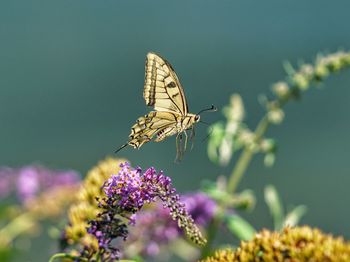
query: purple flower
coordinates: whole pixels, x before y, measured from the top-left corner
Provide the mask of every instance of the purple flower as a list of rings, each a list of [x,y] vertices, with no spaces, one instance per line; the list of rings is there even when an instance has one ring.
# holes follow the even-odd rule
[[[123,248],[126,253],[131,253],[134,246],[137,246],[139,251],[140,255],[145,255],[151,257],[158,255],[161,246],[165,247],[166,246],[183,235],[183,232],[179,228],[177,224],[170,215],[170,211],[168,208],[164,208],[162,202],[158,201],[137,213],[135,218],[136,222],[135,226],[130,228],[129,236]],[[196,224],[206,227],[214,216],[216,205],[215,201],[209,198],[206,194],[199,192],[183,195],[181,198],[185,206],[188,213],[193,219]]]
[[[37,168],[35,167],[25,167],[20,170],[18,175],[17,182],[17,192],[20,198],[20,199],[24,200],[33,198],[39,191],[40,189],[39,173]]]
[[[6,167],[2,167],[1,169],[0,167],[0,198],[4,198],[8,196],[13,190],[15,181],[15,175],[16,175],[15,171],[11,168]]]
[[[159,254],[160,250],[159,244],[155,242],[151,241],[153,242],[149,242],[146,249],[146,254],[147,252],[148,256],[153,256],[153,257]]]
[[[177,226],[183,230],[186,236],[198,245],[204,245],[206,241],[185,208],[185,204],[179,201],[180,197],[176,192],[176,189],[172,186],[170,178],[164,175],[162,171],[158,172],[152,167],[148,169],[143,173],[140,168],[133,169],[128,162],[121,165],[121,170],[116,174],[111,176],[104,185],[105,198],[99,200],[99,206],[102,210],[97,219],[90,222],[90,227],[87,231],[95,236],[99,243],[99,247],[103,254],[108,254],[115,253],[118,249],[112,249],[111,242],[117,238],[126,238],[126,230],[120,230],[127,224],[122,222],[122,219],[129,221],[129,224],[138,224],[138,216],[134,214],[141,210],[145,204],[160,200],[163,206],[164,216],[166,213],[166,223],[173,223],[176,221]],[[164,225],[164,229],[158,230],[156,234],[170,239],[174,236],[178,235],[177,228]],[[150,254],[158,251],[157,243],[154,241],[148,249]],[[116,220],[119,227],[113,231]]]
[[[107,181],[104,187],[104,191],[107,197],[111,199],[116,199],[119,206],[126,210],[131,211],[136,210],[142,207],[144,203],[147,199],[146,196],[142,195],[142,191],[141,187],[142,183],[141,178],[141,171],[139,168],[135,169],[131,168],[129,163],[125,163],[120,165],[121,169],[117,175],[112,175]]]
[[[111,200],[116,201],[118,206],[124,210],[134,213],[142,208],[145,203],[154,202],[158,198],[165,201],[169,197],[176,201],[179,195],[175,195],[176,189],[172,187],[170,177],[164,176],[161,170],[158,174],[153,167],[146,170],[143,175],[140,168],[133,169],[128,162],[125,163],[120,165],[121,169],[117,175],[113,175],[109,178],[104,186],[104,191],[107,197]]]
[[[71,170],[65,171],[57,171],[51,170],[41,166],[37,166],[27,166],[20,168],[15,169],[6,167],[0,168],[0,197],[5,197],[13,192],[17,194],[18,198],[23,202],[25,202],[37,196],[44,191],[57,187],[61,186],[72,185],[76,184],[81,180],[77,172]]]
[[[115,248],[111,243],[113,239],[120,237],[126,239],[128,233],[126,224],[120,219],[114,216],[108,212],[100,214],[100,220],[94,220],[89,222],[90,225],[87,232],[95,236],[98,242],[99,248],[99,252],[102,257],[102,261],[114,261],[120,258],[120,254],[119,249]]]
[[[22,201],[26,201],[36,196],[40,193],[47,190],[57,187],[71,185],[75,184],[79,182],[80,178],[77,172],[71,170],[65,171],[59,171],[51,170],[41,166],[27,166],[22,168],[18,170],[17,187],[17,194]]]
[[[195,193],[184,195],[183,200],[185,204],[189,214],[191,215],[194,220],[196,224],[203,226],[207,225],[210,222],[214,215],[217,206],[215,201],[205,194],[201,192],[196,192],[198,193]]]

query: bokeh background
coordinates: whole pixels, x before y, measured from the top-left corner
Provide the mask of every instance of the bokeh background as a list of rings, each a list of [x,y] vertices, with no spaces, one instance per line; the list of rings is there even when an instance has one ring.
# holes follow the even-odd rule
[[[301,61],[312,61],[318,52],[331,52],[340,49],[350,50],[349,1],[172,1],[121,1],[113,0],[95,1],[89,0],[31,1],[3,0],[0,4],[0,165],[21,166],[32,163],[40,163],[53,168],[72,168],[84,173],[107,155],[112,155],[116,148],[126,142],[131,126],[137,118],[149,111],[143,100],[144,62],[147,51],[156,51],[172,63],[184,87],[191,112],[196,112],[213,104],[221,108],[227,103],[231,93],[242,94],[246,106],[248,123],[252,129],[265,111],[256,98],[261,94],[269,94],[271,84],[286,77],[281,62],[288,60],[296,65]],[[307,92],[299,102],[289,104],[286,108],[286,120],[282,125],[270,129],[268,136],[278,139],[279,149],[275,167],[265,168],[261,158],[256,157],[240,185],[240,189],[250,188],[256,192],[258,202],[255,211],[245,216],[256,228],[271,227],[272,223],[263,200],[263,187],[273,183],[281,193],[284,203],[289,205],[306,204],[310,210],[301,222],[319,227],[325,231],[350,238],[350,211],[348,207],[350,178],[349,165],[350,154],[349,123],[350,74],[348,70],[327,80],[325,85]],[[203,178],[214,180],[218,175],[228,174],[232,166],[222,169],[209,162],[206,152],[206,142],[200,142],[206,135],[206,126],[198,126],[195,147],[180,164],[175,164],[175,137],[171,138],[162,143],[149,143],[140,150],[124,149],[119,155],[128,158],[132,163],[143,167],[154,166],[172,177],[179,191],[184,192],[198,189]],[[45,261],[47,255],[42,248],[49,245],[39,238],[32,242],[32,251],[27,261]],[[201,116],[205,121],[214,122],[224,118],[220,112]]]

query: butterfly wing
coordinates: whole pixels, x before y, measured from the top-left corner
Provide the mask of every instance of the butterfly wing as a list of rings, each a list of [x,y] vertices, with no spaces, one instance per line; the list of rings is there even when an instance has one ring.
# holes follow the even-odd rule
[[[144,116],[145,117],[140,117],[132,127],[128,143],[125,145],[130,145],[135,148],[139,148],[145,143],[151,141],[154,136],[156,136],[155,142],[162,141],[165,137],[170,136],[177,133],[177,120],[182,116],[176,113],[168,112],[151,111],[151,112]]]
[[[156,111],[164,111],[177,113],[183,116],[186,116],[188,112],[188,108],[183,90],[176,74],[169,62],[162,58],[158,55],[154,53],[148,53],[147,55],[145,67],[145,78],[144,91],[143,95],[147,105],[149,106],[153,106]]]

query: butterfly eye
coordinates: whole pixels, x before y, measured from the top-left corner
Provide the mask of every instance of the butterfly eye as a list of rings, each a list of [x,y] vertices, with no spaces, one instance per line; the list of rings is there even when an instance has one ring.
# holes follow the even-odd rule
[[[195,120],[197,123],[200,119],[200,115],[196,115],[194,119],[195,119]]]

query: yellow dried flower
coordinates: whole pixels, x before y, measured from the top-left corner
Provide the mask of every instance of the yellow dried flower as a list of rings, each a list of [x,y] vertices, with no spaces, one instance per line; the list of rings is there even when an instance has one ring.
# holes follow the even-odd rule
[[[40,219],[40,220],[48,218],[55,218],[63,214],[66,209],[76,198],[75,194],[71,194],[78,189],[78,185],[64,185],[45,191],[37,197],[28,200],[25,204],[26,210],[33,216]]]
[[[272,232],[267,230],[263,230],[255,236],[253,240],[245,242],[241,242],[240,246],[235,250],[217,250],[214,255],[201,261],[203,262],[284,262],[301,262],[305,261],[320,262],[346,262],[350,261],[350,242],[346,242],[340,237],[336,238],[329,234],[325,234],[318,229],[313,229],[307,226],[302,227],[286,228],[281,232]]]
[[[234,261],[234,251],[230,249],[223,249],[215,252],[213,256],[209,257],[203,261],[207,262],[221,262]]]
[[[91,235],[87,233],[88,221],[94,219],[99,212],[98,203],[95,199],[103,197],[102,184],[113,174],[118,173],[120,169],[119,165],[127,160],[123,159],[109,158],[102,161],[96,166],[89,171],[76,195],[76,202],[68,209],[68,215],[69,225],[66,226],[65,233],[65,237],[68,244],[71,245],[78,244],[84,247],[88,247],[92,250],[98,250],[98,245],[97,240]]]

